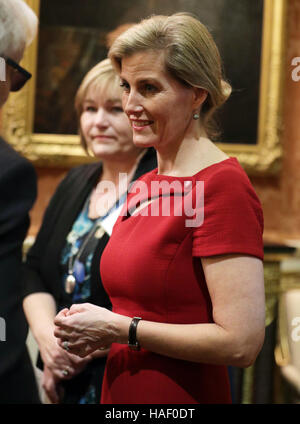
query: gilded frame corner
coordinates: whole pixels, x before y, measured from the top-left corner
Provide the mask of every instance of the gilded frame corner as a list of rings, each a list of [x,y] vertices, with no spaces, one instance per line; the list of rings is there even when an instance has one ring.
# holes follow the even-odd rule
[[[282,131],[282,120],[281,99],[284,79],[285,57],[285,33],[287,10],[287,0],[264,0],[262,50],[257,140],[255,145],[239,144],[227,143],[218,144],[228,155],[237,157],[241,164],[250,175],[276,175],[280,169],[282,153],[281,137]],[[33,75],[32,79],[20,92],[12,94],[3,111],[3,127],[4,137],[20,152],[36,164],[42,166],[71,166],[87,161],[86,155],[80,145],[78,135],[61,135],[33,133],[33,126],[35,102],[35,91],[37,56],[38,37],[26,51],[22,63]],[[40,0],[26,0],[36,13],[39,14]]]

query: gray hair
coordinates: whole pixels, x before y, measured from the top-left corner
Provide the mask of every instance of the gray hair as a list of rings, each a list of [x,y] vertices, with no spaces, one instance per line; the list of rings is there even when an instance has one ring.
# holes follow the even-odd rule
[[[0,0],[0,55],[11,56],[24,50],[26,46],[30,44],[35,36],[37,31],[38,19],[36,15],[30,7],[22,0]]]

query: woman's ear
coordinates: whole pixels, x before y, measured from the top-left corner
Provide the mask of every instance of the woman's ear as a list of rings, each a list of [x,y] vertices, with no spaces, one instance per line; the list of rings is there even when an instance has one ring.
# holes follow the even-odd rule
[[[205,89],[197,87],[193,87],[194,93],[194,101],[193,105],[194,109],[196,109],[200,107],[205,101],[208,95],[208,93]]]

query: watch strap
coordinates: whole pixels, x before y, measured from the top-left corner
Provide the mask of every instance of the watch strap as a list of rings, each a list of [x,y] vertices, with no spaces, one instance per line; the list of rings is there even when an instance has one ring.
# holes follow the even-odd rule
[[[140,346],[138,341],[137,340],[136,334],[137,326],[139,322],[142,318],[140,317],[134,317],[131,322],[129,328],[128,341],[128,345],[130,349],[135,350],[140,350]]]

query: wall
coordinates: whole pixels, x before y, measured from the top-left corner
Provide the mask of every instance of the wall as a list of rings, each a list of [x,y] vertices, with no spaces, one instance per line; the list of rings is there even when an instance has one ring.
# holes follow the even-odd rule
[[[287,27],[286,58],[286,72],[282,102],[283,102],[283,155],[282,170],[280,174],[277,178],[251,178],[253,184],[259,196],[263,206],[265,221],[265,239],[274,240],[282,241],[288,239],[296,239],[300,240],[300,122],[299,118],[300,114],[300,82],[294,82],[291,77],[291,73],[294,68],[291,64],[292,57],[300,56],[300,0],[289,0]]]

